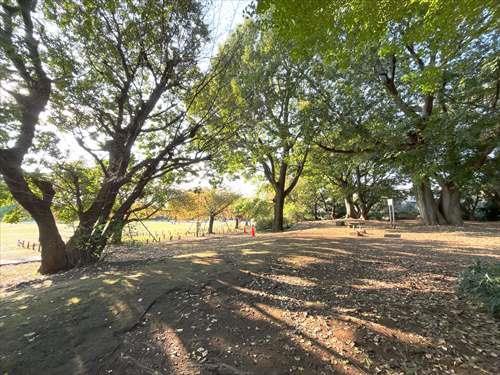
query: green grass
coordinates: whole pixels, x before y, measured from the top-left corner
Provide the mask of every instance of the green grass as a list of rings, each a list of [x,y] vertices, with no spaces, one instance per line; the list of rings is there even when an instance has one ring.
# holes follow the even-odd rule
[[[38,252],[30,247],[30,249],[21,248],[17,246],[18,240],[24,241],[27,246],[27,242],[38,244],[38,228],[34,222],[25,222],[14,224],[9,224],[0,222],[0,259],[3,261],[18,259],[20,257],[34,257],[38,255]],[[73,232],[73,228],[71,225],[59,224],[58,226],[61,234],[64,240],[68,239]]]
[[[196,222],[181,222],[173,223],[166,221],[156,221],[152,220],[141,223],[139,222],[135,222],[125,227],[123,234],[123,239],[127,240],[132,238],[137,241],[143,241],[147,240],[151,241],[153,236],[159,240],[168,239],[172,236],[175,239],[181,236],[181,238],[191,237],[195,237],[196,233]],[[214,233],[219,234],[226,233],[234,229],[234,221],[229,221],[225,222],[221,221],[216,221],[214,224]],[[205,234],[207,233],[208,225],[206,222],[202,222],[200,226],[199,235]]]
[[[127,241],[131,240],[143,242],[152,241],[152,235],[156,238],[162,240],[169,240],[171,235],[174,239],[190,237],[194,237],[196,233],[196,222],[183,222],[173,223],[166,221],[161,221],[149,220],[142,223],[138,222],[133,223],[126,227],[124,231],[123,241]],[[38,244],[38,230],[35,222],[26,222],[15,224],[8,224],[0,222],[0,260],[7,261],[27,257],[34,257],[39,254],[30,247],[29,249],[19,247],[17,244],[18,240],[25,241],[26,246],[28,241],[31,244]],[[234,221],[217,221],[213,224],[215,233],[226,233],[234,228]],[[74,226],[65,224],[58,224],[63,240],[67,240],[74,231]],[[200,229],[200,234],[207,233],[208,223],[202,222]]]

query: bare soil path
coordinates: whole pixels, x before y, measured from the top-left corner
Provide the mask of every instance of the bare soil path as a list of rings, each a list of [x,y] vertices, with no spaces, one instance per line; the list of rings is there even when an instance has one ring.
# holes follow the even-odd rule
[[[385,238],[381,223],[370,223],[360,237],[350,229],[324,222],[303,225],[283,234],[264,234],[254,238],[238,236],[133,249],[116,248],[105,261],[97,266],[50,277],[34,277],[21,283],[16,275],[29,265],[0,267],[2,282],[0,316],[0,371],[12,374],[48,373],[53,374],[289,374],[369,374],[373,373],[394,374],[421,373],[495,374],[500,367],[500,323],[458,297],[454,291],[457,274],[476,259],[500,261],[500,226],[492,224],[469,224],[460,229],[428,229],[407,222],[401,226],[401,238]]]

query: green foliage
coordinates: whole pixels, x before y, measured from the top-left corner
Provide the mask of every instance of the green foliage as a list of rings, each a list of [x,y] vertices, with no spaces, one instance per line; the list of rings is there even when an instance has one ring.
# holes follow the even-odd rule
[[[97,166],[88,167],[82,162],[78,161],[74,162],[60,163],[54,166],[54,171],[52,174],[52,181],[56,189],[57,193],[54,199],[53,206],[55,214],[58,220],[64,223],[72,223],[78,220],[80,215],[88,209],[92,203],[95,195],[99,189],[103,178],[102,170]]]
[[[232,214],[238,217],[243,221],[247,221],[251,220],[255,223],[258,230],[268,230],[272,228],[273,210],[273,204],[268,200],[257,197],[253,198],[247,198],[241,197],[231,207]]]
[[[292,43],[297,59],[308,59],[312,56],[320,56],[322,63],[333,63],[341,73],[338,77],[348,83],[363,80],[362,91],[376,98],[378,113],[392,113],[392,120],[388,117],[381,121],[378,136],[372,133],[371,140],[376,142],[379,153],[391,153],[393,160],[403,167],[405,172],[417,178],[431,177],[437,182],[452,181],[458,186],[466,184],[486,156],[498,147],[499,115],[497,109],[498,65],[498,7],[496,1],[460,0],[453,2],[453,12],[447,0],[383,1],[361,0],[304,1],[296,0],[264,0],[259,2],[258,11],[264,23]],[[367,97],[359,96],[352,101],[368,104]],[[334,85],[324,87],[335,93],[339,79]],[[337,140],[339,134],[330,135],[332,141]],[[385,100],[378,97],[381,92],[386,96]],[[355,71],[359,78],[351,75]]]
[[[198,97],[192,112],[194,116],[206,112],[210,107],[212,115],[209,128],[210,136],[223,138],[215,158],[221,170],[232,173],[246,173],[252,176],[256,171],[264,172],[271,185],[276,183],[280,166],[285,162],[288,166],[283,170],[285,174],[292,175],[298,170],[303,160],[312,135],[312,123],[306,115],[306,107],[302,100],[305,96],[305,80],[303,74],[307,64],[295,64],[289,56],[289,47],[273,32],[260,29],[258,24],[247,21],[234,32],[213,61],[210,74],[215,76],[209,83],[205,91]],[[221,64],[226,67],[220,72]]]
[[[12,196],[7,187],[5,183],[1,180],[0,181],[0,207],[11,205],[13,200]]]
[[[15,201],[4,182],[0,180],[0,221],[8,223],[17,223],[24,220],[29,219],[28,213]]]
[[[225,213],[231,214],[230,206],[239,198],[239,195],[225,189],[213,188],[208,189],[195,189],[192,191],[183,191],[179,190],[168,202],[166,211],[170,217],[180,220],[189,220],[206,218],[210,216],[215,217]]]
[[[470,266],[460,275],[458,283],[458,292],[462,294],[470,297],[484,305],[495,317],[500,318],[500,263],[487,263],[479,261]]]
[[[29,216],[26,211],[17,205],[12,205],[9,209],[4,215],[2,219],[4,223],[12,223],[10,224],[18,223],[29,218]]]

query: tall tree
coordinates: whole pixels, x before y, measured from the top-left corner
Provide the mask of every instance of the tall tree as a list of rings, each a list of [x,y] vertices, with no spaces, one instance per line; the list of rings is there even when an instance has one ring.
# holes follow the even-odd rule
[[[227,190],[213,187],[208,189],[203,189],[199,188],[192,191],[178,191],[177,196],[168,203],[168,209],[169,215],[178,219],[191,220],[196,219],[198,223],[203,218],[208,218],[208,233],[213,235],[213,227],[215,219],[224,212],[238,199],[239,195]]]
[[[214,118],[213,125],[230,116],[234,118],[229,141],[226,144],[226,157],[231,170],[261,171],[274,191],[274,210],[273,231],[283,231],[283,212],[285,200],[296,185],[302,172],[307,156],[311,139],[312,123],[304,114],[302,106],[306,88],[304,74],[307,64],[295,64],[289,54],[289,48],[273,32],[262,32],[255,23],[246,22],[230,38],[219,54],[223,56],[227,54],[226,50],[233,50],[236,55],[225,75],[212,82],[209,91],[217,92],[221,100],[211,103],[216,109],[218,116]],[[202,103],[199,108],[205,108]]]
[[[197,60],[201,45],[208,37],[201,3],[195,0],[172,3],[166,7],[163,1],[133,2],[117,2],[98,0],[81,3],[46,1],[43,9],[37,9],[37,15],[48,18],[40,22],[41,28],[50,22],[51,28],[44,28],[44,56],[40,53],[32,16],[36,1],[2,2],[1,69],[2,88],[9,87],[10,98],[2,103],[1,162],[1,172],[13,196],[32,216],[38,224],[42,249],[42,272],[49,273],[98,260],[108,240],[152,180],[206,158],[210,143],[195,139],[203,121],[186,117],[187,110],[199,90],[191,88],[198,77]],[[94,194],[79,216],[79,223],[72,238],[65,245],[58,233],[51,207],[55,191],[47,179],[24,173],[22,169],[23,157],[33,149],[33,144],[40,132],[35,129],[39,114],[51,99],[51,118],[61,131],[71,132],[100,168],[101,177]],[[46,74],[47,68],[56,79],[54,86]],[[202,79],[197,86],[200,90],[205,83]]]
[[[400,134],[399,148],[404,154],[401,158],[412,175],[419,208],[424,222],[428,224],[446,223],[461,224],[460,199],[460,187],[497,146],[500,132],[497,107],[499,92],[499,67],[496,49],[498,37],[497,23],[498,9],[494,1],[456,1],[451,13],[448,1],[376,2],[368,0],[358,1],[331,1],[326,7],[324,3],[277,0],[264,0],[260,2],[260,11],[270,10],[266,16],[281,33],[295,42],[296,54],[318,54],[348,66],[352,61],[365,63],[379,81],[380,86],[398,109],[398,115],[405,125],[405,131]],[[432,194],[431,181],[438,183],[441,189],[439,200]]]
[[[51,207],[55,192],[50,182],[38,176],[31,176],[22,169],[26,155],[30,152],[39,133],[36,128],[40,114],[46,107],[51,94],[52,82],[42,61],[43,57],[39,47],[38,32],[33,14],[37,8],[37,1],[19,1],[1,1],[0,47],[0,77],[1,81],[0,106],[0,171],[10,192],[17,202],[33,217],[39,228],[39,240],[42,247],[42,263],[39,271],[44,273],[67,268],[67,260],[64,243],[58,231]]]
[[[198,52],[202,42],[207,36],[206,26],[203,22],[201,5],[196,1],[176,2],[166,7],[163,2],[133,3],[118,3],[95,0],[76,7],[71,3],[51,3],[49,9],[53,19],[58,19],[65,37],[57,43],[71,47],[64,62],[56,66],[64,68],[71,67],[73,74],[60,84],[54,101],[57,112],[55,119],[60,128],[72,131],[78,142],[95,160],[102,169],[103,178],[91,204],[82,214],[74,235],[68,242],[66,250],[72,264],[84,264],[95,261],[99,256],[115,226],[121,226],[126,213],[141,196],[148,182],[173,170],[202,159],[199,155],[186,153],[186,148],[195,135],[202,123],[185,121],[185,109],[182,100],[188,96],[186,89],[195,77]],[[133,185],[119,207],[112,211],[120,191],[128,182]]]

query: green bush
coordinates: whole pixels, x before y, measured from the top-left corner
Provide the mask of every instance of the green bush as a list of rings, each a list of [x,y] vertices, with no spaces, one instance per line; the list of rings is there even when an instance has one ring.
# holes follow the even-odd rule
[[[271,217],[260,217],[255,220],[255,225],[257,230],[260,231],[271,230],[273,221],[273,218]]]
[[[255,224],[257,231],[270,231],[272,228],[273,220],[273,216],[266,216],[264,217],[259,217],[255,219]],[[285,229],[290,227],[290,222],[287,217],[284,217],[284,221],[283,225]]]
[[[470,266],[459,276],[458,291],[462,295],[471,297],[475,300],[484,305],[495,317],[500,318],[500,262],[492,263],[487,263],[479,261],[475,261],[477,262]]]

